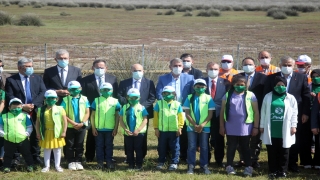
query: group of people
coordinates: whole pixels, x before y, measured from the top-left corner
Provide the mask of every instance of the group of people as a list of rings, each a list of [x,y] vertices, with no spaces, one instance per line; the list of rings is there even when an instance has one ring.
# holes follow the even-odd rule
[[[143,160],[147,154],[147,137],[150,119],[153,119],[153,126],[158,142],[158,160],[157,169],[164,169],[168,160],[168,170],[176,170],[180,161],[184,161],[188,164],[187,173],[193,175],[196,164],[196,152],[200,151],[200,170],[206,174],[211,174],[208,166],[212,155],[217,166],[225,168],[228,174],[235,174],[234,166],[244,166],[244,175],[251,176],[254,168],[260,168],[259,157],[262,143],[266,145],[268,154],[269,177],[286,177],[287,171],[298,172],[298,155],[300,155],[300,163],[303,167],[320,169],[319,152],[319,120],[320,94],[320,69],[311,70],[311,58],[306,55],[300,55],[296,61],[288,56],[281,57],[279,67],[271,65],[272,55],[265,50],[258,54],[259,66],[254,58],[248,56],[242,60],[243,73],[239,73],[233,67],[233,56],[223,54],[220,63],[208,62],[206,69],[207,77],[203,77],[202,71],[193,67],[194,60],[192,54],[182,54],[180,58],[172,59],[169,64],[170,72],[159,77],[156,87],[153,81],[144,77],[143,65],[135,64],[131,65],[132,78],[121,80],[118,86],[116,77],[107,73],[107,65],[105,60],[94,60],[92,68],[94,73],[82,78],[80,69],[69,64],[69,52],[62,49],[55,52],[57,65],[44,70],[43,78],[33,73],[33,63],[31,59],[21,58],[18,62],[19,73],[11,76],[2,72],[3,68],[2,61],[0,65],[1,78],[0,133],[0,147],[4,146],[3,166],[5,172],[10,172],[10,167],[19,163],[20,154],[24,157],[28,171],[33,171],[33,164],[44,164],[43,172],[50,171],[50,161],[54,162],[56,171],[63,172],[60,163],[62,151],[68,163],[68,170],[83,170],[82,161],[83,153],[87,162],[92,162],[96,156],[97,168],[115,169],[113,156],[114,136],[118,134],[119,125],[124,138],[124,150],[129,169],[142,169]],[[312,160],[311,149],[314,134],[316,151]],[[239,153],[240,161],[233,165],[236,149]],[[44,150],[44,162],[40,157],[40,147]],[[224,163],[225,145],[227,145],[226,156],[228,162]],[[87,130],[86,150],[84,154],[84,141]],[[214,154],[209,153],[212,146]],[[294,71],[295,63],[298,68]]]

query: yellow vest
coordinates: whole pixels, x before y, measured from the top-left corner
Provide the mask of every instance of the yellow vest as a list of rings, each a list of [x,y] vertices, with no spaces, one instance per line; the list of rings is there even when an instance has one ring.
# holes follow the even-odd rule
[[[7,113],[2,115],[2,117],[4,124],[4,132],[5,134],[4,139],[13,143],[19,143],[23,141],[27,138],[26,131],[26,114],[22,113],[18,114],[20,115],[15,116],[10,112]]]
[[[162,100],[157,101],[157,102],[159,109],[159,127],[159,131],[167,132],[169,131],[174,132],[178,131],[179,127],[178,126],[178,111],[180,104],[178,101],[172,101],[169,109],[167,101],[163,100]]]
[[[67,96],[63,98],[63,100],[66,104],[66,116],[70,118],[71,120],[75,121],[74,112],[74,110],[72,106],[72,96]],[[80,108],[76,111],[79,111],[79,119],[81,123],[82,121],[86,111],[86,102],[88,101],[86,96],[82,96],[82,94],[79,98],[79,102],[78,107]],[[73,125],[69,123],[68,122],[68,127],[71,128],[73,128]]]
[[[211,99],[211,96],[204,93],[199,96],[199,104],[200,116],[200,120],[198,125],[204,122],[208,115],[209,107],[209,103]],[[192,94],[188,95],[188,97],[190,103],[190,111],[191,117],[195,120],[197,119],[195,118],[193,108],[191,104],[192,103],[191,100]],[[203,127],[210,127],[211,125],[210,121]],[[190,126],[192,126],[192,124],[188,121],[187,120],[187,125]]]
[[[63,128],[63,114],[62,112],[64,111],[63,107],[54,105],[53,107],[52,105],[52,116],[54,123],[54,136],[55,138],[59,138],[61,135]],[[38,116],[40,116],[40,131],[41,139],[44,140],[45,130],[45,125],[44,114],[44,110],[42,114],[41,110],[42,108],[46,108],[46,106],[45,106],[41,108],[38,108]]]
[[[101,97],[95,98],[96,109],[95,112],[95,121],[94,119],[95,126],[98,130],[101,129],[114,129],[116,120],[115,117],[116,110],[116,106],[119,100],[112,97],[104,98],[106,97],[99,96]]]
[[[143,121],[142,111],[142,107],[144,107],[140,104],[136,104],[133,108],[134,108],[134,111],[136,119],[136,123],[135,130],[139,128]],[[126,112],[127,110],[130,106],[130,104],[125,104],[123,107],[123,121],[127,129],[129,129],[126,117]],[[145,133],[147,128],[146,126],[139,132],[141,133]],[[128,135],[124,130],[123,128],[123,134]]]

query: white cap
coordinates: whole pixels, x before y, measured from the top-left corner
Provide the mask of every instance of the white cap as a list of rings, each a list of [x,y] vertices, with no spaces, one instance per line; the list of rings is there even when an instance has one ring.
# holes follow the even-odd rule
[[[140,95],[140,94],[139,90],[135,88],[132,88],[128,90],[127,95],[130,97],[136,96],[139,97]]]
[[[164,87],[162,92],[171,92],[169,93],[174,92],[175,92],[175,89],[171,86],[166,86]]]
[[[112,90],[113,88],[111,84],[107,82],[105,82],[100,85],[100,89],[108,89]]]
[[[53,97],[56,98],[57,96],[57,94],[55,90],[48,90],[46,91],[44,96],[47,98],[49,97]]]
[[[23,104],[21,100],[17,98],[14,98],[10,100],[9,105],[9,106],[14,102],[20,102],[18,103]]]
[[[233,59],[232,55],[223,55],[221,61],[226,60],[232,62],[233,62]]]
[[[301,65],[307,63],[311,63],[312,61],[310,57],[306,55],[300,55],[297,60],[296,63],[296,64]]]
[[[80,88],[81,86],[79,82],[77,81],[70,81],[68,84],[68,89],[75,88]]]
[[[206,81],[203,79],[197,79],[194,81],[194,85],[199,84],[205,84],[203,85],[207,86]]]

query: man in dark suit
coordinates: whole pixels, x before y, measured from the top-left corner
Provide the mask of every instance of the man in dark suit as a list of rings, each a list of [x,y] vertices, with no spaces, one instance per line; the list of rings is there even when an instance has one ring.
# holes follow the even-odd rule
[[[128,90],[131,88],[134,88],[139,89],[140,93],[140,104],[144,106],[146,109],[148,113],[148,120],[147,127],[148,129],[149,119],[153,119],[153,104],[155,101],[155,86],[153,81],[148,79],[144,77],[143,76],[144,73],[143,68],[140,64],[133,64],[131,67],[132,74],[132,78],[129,78],[124,80],[119,83],[118,96],[119,101],[121,105],[128,103],[126,98]],[[143,148],[143,157],[145,157],[147,153],[147,132],[144,137]]]
[[[220,123],[219,119],[222,101],[222,98],[230,88],[230,82],[226,79],[222,78],[218,76],[220,67],[218,63],[210,62],[207,65],[206,71],[208,75],[209,76],[203,79],[207,82],[206,94],[212,95],[211,96],[216,106],[211,120],[210,137],[211,135],[210,142],[211,145],[214,149],[214,154],[216,165],[220,167],[224,167],[223,160],[225,154],[224,151],[225,144],[224,137],[219,134]],[[211,154],[209,150],[209,157],[211,157]]]
[[[113,97],[117,98],[117,92],[118,88],[117,79],[116,77],[110,74],[106,73],[107,69],[106,61],[104,60],[95,60],[93,63],[92,69],[94,70],[94,74],[89,75],[83,78],[82,78],[80,82],[82,87],[82,94],[87,97],[90,104],[94,101],[94,99],[100,96],[100,92],[99,88],[102,83],[105,82],[112,84],[113,88]],[[86,161],[89,162],[93,161],[93,160],[95,156],[95,139],[92,133],[91,127],[88,131],[87,136],[86,147],[85,158],[86,156]]]
[[[41,77],[33,73],[33,60],[25,58],[21,58],[18,62],[18,71],[20,72],[6,79],[5,89],[6,93],[6,101],[8,105],[9,100],[14,98],[18,98],[24,103],[23,107],[23,111],[30,115],[33,123],[33,127],[35,130],[36,114],[36,110],[43,105],[44,95],[46,90],[45,86]],[[40,148],[38,145],[38,140],[36,137],[36,132],[37,131],[33,130],[30,136],[30,141],[31,153],[33,157],[35,163],[42,164],[42,160],[40,158]]]
[[[203,76],[202,71],[193,67],[192,68],[193,61],[194,63],[193,56],[191,54],[185,53],[180,56],[180,58],[183,62],[183,71],[181,72],[186,73],[190,75],[193,75],[194,77],[194,79],[198,79],[202,77]]]
[[[63,49],[59,49],[56,53],[55,59],[58,65],[45,69],[43,76],[43,80],[47,89],[54,89],[59,97],[59,102],[58,100],[57,104],[60,104],[65,96],[69,95],[69,93],[67,89],[67,86],[70,81],[78,81],[78,83],[81,79],[81,71],[79,68],[69,65],[69,52]]]
[[[312,139],[312,134],[310,130],[310,123],[309,119],[310,111],[310,90],[308,86],[307,80],[307,76],[293,71],[293,69],[295,62],[292,58],[288,56],[281,57],[280,64],[281,72],[280,72],[267,76],[264,89],[264,94],[269,93],[273,88],[274,80],[276,76],[281,76],[286,78],[288,83],[287,88],[287,92],[293,95],[297,101],[298,105],[298,122],[296,136],[296,143],[291,146],[289,153],[289,163],[288,167],[290,171],[295,172],[300,172],[297,165],[298,159],[298,154],[300,154],[300,165],[308,166],[312,164],[311,152],[310,150]]]

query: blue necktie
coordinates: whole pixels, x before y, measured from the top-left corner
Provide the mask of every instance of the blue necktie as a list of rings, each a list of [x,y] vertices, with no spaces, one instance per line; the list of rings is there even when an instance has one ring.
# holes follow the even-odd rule
[[[30,82],[28,80],[28,76],[25,76],[25,86],[26,100],[26,104],[31,104],[32,103],[32,99],[30,89]]]

